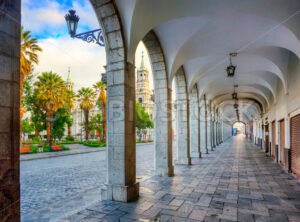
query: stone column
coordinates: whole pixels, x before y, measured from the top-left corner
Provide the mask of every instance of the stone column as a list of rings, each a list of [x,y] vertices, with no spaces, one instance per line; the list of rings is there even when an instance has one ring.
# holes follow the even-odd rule
[[[206,107],[207,107],[206,111],[207,111],[206,117],[206,121],[207,127],[206,125],[207,131],[207,150],[213,150],[212,145],[211,129],[211,117],[210,104],[208,101]]]
[[[187,91],[185,78],[182,66],[177,72],[175,76],[176,96],[176,101],[177,131],[176,139],[177,151],[177,159],[175,163],[178,164],[190,165],[191,163],[190,153],[189,132],[189,102],[187,96]]]
[[[153,175],[164,176],[174,176],[174,171],[172,153],[172,90],[168,88],[168,81],[165,64],[163,53],[158,40],[154,32],[150,32],[144,37],[143,42],[147,49],[148,50],[152,68],[154,83],[154,97],[155,95],[154,104],[154,142],[155,146],[154,151],[154,170],[152,173]]]
[[[135,83],[134,66],[128,63],[120,62],[114,65],[108,64],[107,69],[107,77],[108,81],[107,86],[107,99],[108,103],[107,108],[107,159],[107,174],[106,189],[102,190],[102,199],[113,200],[124,202],[128,202],[137,199],[139,192],[139,185],[136,181],[136,146],[135,141],[136,137],[135,126]]]
[[[205,103],[203,99],[202,99],[200,103],[200,149],[201,153],[208,153],[206,149],[206,120]]]
[[[201,158],[200,143],[200,130],[199,111],[199,105],[198,98],[197,87],[195,86],[192,90],[189,96],[190,98],[190,116],[189,114],[190,120],[190,143],[191,157]]]
[[[20,168],[19,160],[20,142],[20,99],[19,95],[20,87],[19,82],[20,84],[20,42],[21,0],[10,0],[8,1],[0,1],[0,123],[1,121],[0,128],[0,220],[4,222],[8,222],[12,221],[16,222],[20,221],[20,178],[19,174]]]
[[[124,35],[117,10],[113,0],[90,0],[93,6],[104,33],[107,61],[107,138],[107,143],[106,158],[107,164],[105,189],[102,190],[102,200],[112,200],[124,202],[128,202],[136,199],[139,194],[139,185],[136,181],[136,145],[135,141],[136,137],[135,126],[135,66],[128,62],[126,57]]]

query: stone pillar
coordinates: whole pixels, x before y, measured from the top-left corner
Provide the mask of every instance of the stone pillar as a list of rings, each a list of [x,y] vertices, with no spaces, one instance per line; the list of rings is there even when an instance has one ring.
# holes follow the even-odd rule
[[[139,192],[139,185],[136,181],[136,145],[135,141],[136,137],[135,126],[135,67],[126,60],[125,51],[125,45],[123,37],[123,32],[121,27],[117,10],[112,0],[90,0],[93,6],[103,29],[105,39],[105,43],[107,58],[107,135],[107,144],[106,159],[107,163],[105,188],[102,191],[102,200],[112,200],[124,202],[128,202],[137,199]]]
[[[154,142],[155,146],[154,153],[154,170],[152,173],[153,175],[164,176],[174,176],[174,171],[172,153],[172,90],[168,88],[168,81],[164,58],[163,53],[158,40],[154,32],[151,31],[144,37],[143,42],[147,49],[148,50],[152,68],[154,83],[154,97],[155,95],[154,104]]]
[[[206,112],[207,110],[206,119],[206,124],[207,126],[206,125],[207,133],[207,150],[213,150],[212,145],[211,129],[211,119],[210,104],[211,103],[207,102],[206,107],[207,107]]]
[[[213,127],[214,131],[214,147],[218,146],[217,145],[217,136],[216,127],[217,123],[215,119],[214,124],[214,129]],[[216,117],[215,116],[215,118],[216,118]]]
[[[218,136],[219,144],[221,144],[222,143],[221,138],[220,124],[220,121],[218,124]]]
[[[199,106],[198,97],[197,88],[195,85],[192,90],[189,96],[190,98],[190,116],[189,114],[190,120],[190,143],[191,157],[200,158],[201,158],[200,143],[200,130],[199,111]]]
[[[215,128],[216,128],[216,144],[218,147],[219,143],[219,139],[218,126],[218,120],[217,120]]]
[[[176,138],[177,150],[177,157],[176,164],[180,164],[189,165],[191,164],[190,152],[189,133],[189,102],[187,96],[187,90],[185,78],[183,68],[181,67],[177,72],[175,76],[176,96],[176,111],[177,121],[176,119],[177,127],[177,134]]]
[[[207,153],[206,146],[206,122],[205,107],[205,103],[203,99],[202,99],[200,103],[200,149],[201,153]]]
[[[8,222],[12,221],[16,222],[20,221],[20,178],[19,174],[20,168],[19,160],[20,134],[20,99],[19,95],[20,87],[19,82],[20,84],[20,42],[21,0],[8,0],[6,1],[0,1],[0,123],[1,121],[0,128],[0,220],[4,222]]]
[[[131,64],[120,62],[117,70],[112,65],[108,64],[107,69],[108,84],[107,85],[107,102],[108,100],[107,111],[108,116],[107,119],[107,175],[106,188],[102,192],[102,199],[113,200],[124,202],[128,202],[134,200],[138,197],[139,189],[139,185],[136,181],[136,147],[135,140],[136,136],[135,127],[135,83],[134,66]],[[124,81],[120,81],[121,78]]]

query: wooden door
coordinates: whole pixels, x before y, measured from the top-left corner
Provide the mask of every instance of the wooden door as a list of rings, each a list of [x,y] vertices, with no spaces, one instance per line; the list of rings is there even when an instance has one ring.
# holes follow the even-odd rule
[[[296,116],[291,118],[290,127],[290,136],[291,158],[291,170],[299,179],[300,177],[300,114]]]
[[[269,152],[269,124],[265,126],[265,141],[266,153]]]
[[[284,165],[284,156],[285,140],[285,121],[283,120],[281,121],[280,122],[280,161],[281,165]]]

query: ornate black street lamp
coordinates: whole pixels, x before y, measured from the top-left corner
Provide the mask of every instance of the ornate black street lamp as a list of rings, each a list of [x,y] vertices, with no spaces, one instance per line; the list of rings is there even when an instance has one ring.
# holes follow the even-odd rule
[[[226,70],[227,72],[227,76],[229,77],[233,77],[235,73],[236,66],[233,66],[232,63],[232,57],[238,56],[237,55],[237,53],[231,53],[229,54],[230,56],[230,64],[227,68]]]
[[[90,43],[95,43],[101,46],[105,46],[104,41],[103,33],[102,29],[98,29],[82,33],[78,34],[76,34],[78,23],[80,19],[80,17],[76,15],[76,11],[72,9],[70,9],[68,14],[65,15],[65,20],[66,20],[70,36],[73,38],[77,38],[87,42]]]

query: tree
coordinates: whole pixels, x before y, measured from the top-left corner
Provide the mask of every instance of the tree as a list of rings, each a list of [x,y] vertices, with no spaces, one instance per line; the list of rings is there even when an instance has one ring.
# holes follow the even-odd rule
[[[23,138],[25,137],[25,135],[30,133],[34,131],[34,125],[31,123],[30,122],[28,118],[24,119],[21,121],[21,122]]]
[[[74,105],[76,101],[76,93],[75,95],[74,91],[68,89],[66,92],[66,100],[65,107],[66,107],[70,117],[73,114],[71,113],[73,108],[74,108]],[[68,136],[71,137],[71,128],[73,124],[73,121],[69,121],[71,122],[68,122]]]
[[[89,139],[89,114],[90,110],[94,107],[94,103],[96,102],[95,97],[96,97],[96,93],[90,88],[87,88],[83,87],[78,91],[78,95],[80,103],[80,108],[83,110],[85,119],[85,125],[86,137],[86,141],[90,140]]]
[[[106,135],[106,94],[105,90],[106,88],[106,84],[100,81],[97,82],[97,83],[93,85],[94,89],[96,89],[97,93],[98,91],[100,92],[99,94],[97,103],[100,109],[101,109],[103,120],[103,136],[105,139]]]
[[[31,122],[33,123],[35,130],[35,136],[38,137],[39,137],[39,132],[40,132],[45,129],[45,114],[42,109],[40,105],[36,101],[36,94],[34,94],[32,88],[33,88],[31,80],[27,78],[29,76],[27,76],[24,82],[24,86],[22,102],[23,105],[26,109],[28,111],[31,113]]]
[[[70,122],[74,121],[70,118],[69,113],[67,109],[63,107],[64,108],[59,108],[55,114],[55,116],[53,124],[53,132],[52,130],[53,137],[55,142],[57,137],[60,141],[64,134],[64,133],[66,129],[66,125],[70,125]]]
[[[56,112],[58,109],[63,107],[65,103],[66,97],[66,92],[67,90],[64,82],[61,77],[57,74],[50,72],[45,72],[41,74],[43,75],[38,76],[38,81],[34,84],[36,88],[34,89],[34,93],[36,96],[36,104],[39,104],[46,113],[46,116],[48,120],[46,124],[47,128],[47,139],[49,143],[50,141],[50,124],[49,120],[52,120],[54,112]]]
[[[137,132],[139,135],[139,141],[141,141],[142,131],[143,129],[152,128],[153,128],[153,124],[154,125],[150,118],[149,114],[146,112],[144,107],[139,103],[135,103],[136,124]]]
[[[30,33],[30,31],[24,31],[24,27],[22,25],[21,30],[21,39],[20,66],[20,101],[22,101],[23,88],[24,82],[25,77],[29,74],[32,73],[33,67],[34,64],[38,64],[39,62],[38,55],[37,53],[42,51],[42,49],[37,45],[38,40],[37,39],[32,37]],[[24,109],[21,109],[20,116],[22,118],[24,111],[25,113]]]
[[[99,136],[99,140],[101,141],[101,136],[100,136],[103,130],[102,124],[103,124],[102,118],[101,114],[96,114],[92,116],[90,120],[89,125],[90,130],[96,130],[98,132]]]

